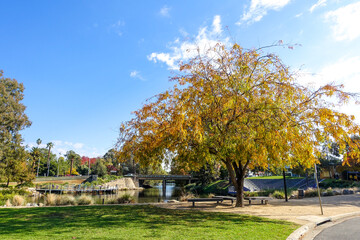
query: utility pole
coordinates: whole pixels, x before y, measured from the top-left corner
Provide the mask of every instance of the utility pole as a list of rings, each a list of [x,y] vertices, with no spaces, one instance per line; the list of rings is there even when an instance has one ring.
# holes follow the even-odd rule
[[[315,173],[314,171],[317,187],[318,193],[319,203],[321,211],[321,215],[323,215],[323,211],[321,199],[320,194],[319,184],[317,174],[317,167],[315,162],[314,166],[315,164]]]

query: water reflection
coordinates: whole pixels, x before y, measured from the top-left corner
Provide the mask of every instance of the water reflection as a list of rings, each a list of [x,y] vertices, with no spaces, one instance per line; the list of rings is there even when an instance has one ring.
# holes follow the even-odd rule
[[[92,195],[96,204],[101,204],[104,200],[106,203],[106,201],[124,196],[125,194],[129,195],[133,197],[136,203],[149,203],[160,202],[174,199],[178,200],[181,194],[181,188],[176,186],[175,183],[168,183],[166,186],[166,190],[165,195],[163,194],[162,185],[156,186],[152,188],[141,190],[135,190],[119,191],[118,194],[96,195]]]

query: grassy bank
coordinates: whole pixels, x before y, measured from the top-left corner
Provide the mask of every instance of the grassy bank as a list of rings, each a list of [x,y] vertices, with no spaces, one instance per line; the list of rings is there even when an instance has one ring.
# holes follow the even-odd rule
[[[138,206],[104,206],[33,208],[7,209],[0,209],[0,238],[5,239],[284,239],[299,226],[292,223],[250,216],[220,213],[211,213],[196,211],[168,210],[151,206]]]

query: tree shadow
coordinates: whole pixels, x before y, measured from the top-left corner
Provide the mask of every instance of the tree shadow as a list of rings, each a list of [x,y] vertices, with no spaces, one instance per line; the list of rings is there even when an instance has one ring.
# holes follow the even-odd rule
[[[294,225],[293,223],[245,215],[213,212],[206,212],[194,210],[178,210],[166,209],[148,205],[134,205],[132,206],[120,205],[114,206],[88,206],[66,207],[25,208],[19,209],[0,209],[0,236],[5,236],[11,234],[17,234],[21,235],[30,234],[36,234],[42,231],[47,231],[50,235],[55,234],[60,234],[81,229],[102,229],[121,228],[126,229],[131,228],[135,230],[146,229],[153,230],[147,234],[149,238],[159,238],[159,230],[180,229],[191,231],[191,230],[200,228],[205,229],[209,228],[221,231],[228,230],[229,228],[245,226],[249,224],[257,224]]]

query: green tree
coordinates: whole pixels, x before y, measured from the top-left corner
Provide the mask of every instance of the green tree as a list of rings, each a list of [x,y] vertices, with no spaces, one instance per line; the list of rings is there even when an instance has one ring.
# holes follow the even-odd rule
[[[339,165],[341,165],[342,160],[339,151],[339,147],[336,143],[332,142],[328,143],[329,142],[325,142],[322,147],[322,150],[321,155],[319,159],[320,163],[320,165],[324,170],[326,169],[329,173],[329,178],[333,178],[332,170],[334,174],[335,172],[335,168]]]
[[[111,149],[109,150],[104,154],[103,158],[107,163],[112,165],[116,167],[117,167],[117,166],[119,162],[116,156],[116,152],[115,149]]]
[[[70,162],[70,167],[69,165],[70,171],[70,176],[72,173],[73,168],[75,168],[75,169],[80,166],[81,162],[81,158],[79,154],[78,154],[72,150],[68,151],[67,152],[65,155],[66,157],[68,162]]]
[[[318,160],[320,152],[318,148],[324,141],[331,139],[339,144],[339,152],[344,152],[347,144],[355,145],[350,139],[351,135],[359,132],[359,126],[354,123],[354,118],[333,109],[334,103],[341,106],[353,96],[343,91],[341,86],[329,84],[315,90],[301,85],[296,81],[295,76],[275,54],[264,53],[264,49],[244,49],[236,44],[228,48],[224,45],[218,44],[202,55],[199,50],[199,55],[180,66],[181,73],[171,79],[176,83],[172,89],[158,95],[136,111],[133,119],[121,125],[118,146],[120,159],[132,158],[143,165],[163,162],[168,151],[174,153],[174,158],[170,161],[175,161],[187,168],[198,169],[214,160],[227,168],[231,180],[237,192],[236,207],[244,207],[243,194],[244,179],[249,169],[260,167],[264,169],[273,166],[280,168],[302,165],[306,168],[312,167]],[[359,154],[358,149],[351,154]]]
[[[33,177],[32,173],[28,167],[27,159],[28,159],[26,152],[22,145],[21,147],[22,139],[20,131],[31,125],[31,123],[25,113],[26,107],[22,104],[24,87],[22,83],[18,83],[15,79],[5,78],[3,75],[3,71],[0,70],[0,179],[5,180],[8,186],[10,181],[17,181],[21,175],[24,176],[28,175]]]
[[[95,163],[92,167],[91,172],[92,170],[92,174],[97,175],[100,177],[102,177],[106,175],[107,175],[107,170],[104,160],[100,158],[98,158]]]
[[[68,170],[68,168],[69,168],[67,163],[66,162],[64,157],[60,156],[57,160],[58,167],[59,171],[59,175],[65,175],[66,170]]]

